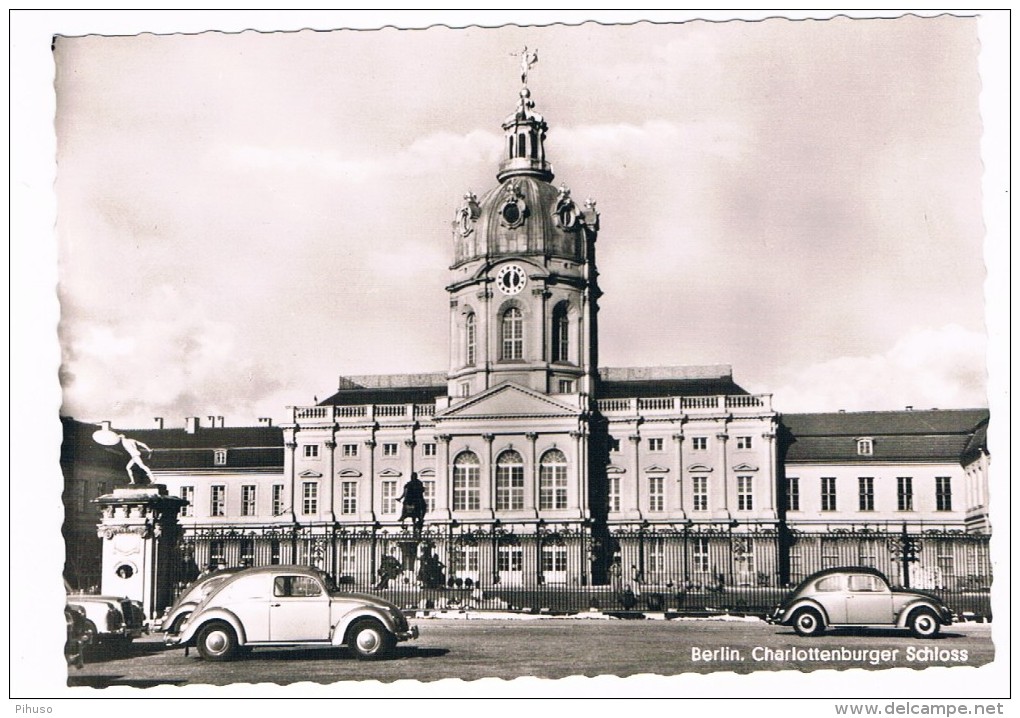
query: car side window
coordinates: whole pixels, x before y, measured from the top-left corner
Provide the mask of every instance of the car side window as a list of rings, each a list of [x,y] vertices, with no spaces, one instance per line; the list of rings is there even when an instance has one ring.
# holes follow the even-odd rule
[[[315,579],[305,576],[277,576],[274,582],[274,596],[279,597],[313,597],[321,595],[322,592],[321,587]]]
[[[856,592],[882,592],[885,588],[879,580],[875,576],[867,575],[851,575],[849,578],[849,590]]]
[[[843,577],[839,575],[835,575],[826,577],[818,581],[815,586],[815,590],[819,592],[830,592],[841,591],[843,588]]]

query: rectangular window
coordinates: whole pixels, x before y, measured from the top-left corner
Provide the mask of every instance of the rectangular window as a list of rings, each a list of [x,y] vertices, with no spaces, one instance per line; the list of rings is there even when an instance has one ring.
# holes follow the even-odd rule
[[[396,457],[398,454],[398,443],[383,443],[383,457]]]
[[[427,512],[431,512],[435,511],[436,491],[436,482],[433,480],[423,480],[422,482],[424,489],[423,493],[426,504]]]
[[[453,555],[453,570],[474,573],[479,570],[479,550],[477,546],[462,546],[454,550]]]
[[[195,491],[194,486],[182,486],[180,489],[180,498],[188,502],[181,510],[181,516],[194,516],[194,499]]]
[[[359,456],[359,445],[355,443],[342,444],[341,454],[343,458],[355,458]]]
[[[859,438],[857,441],[857,451],[858,455],[867,456],[873,455],[873,438]]]
[[[282,515],[284,511],[284,484],[274,484],[272,487],[272,515],[277,516]]]
[[[665,571],[665,541],[661,538],[654,538],[649,540],[646,545],[646,580],[651,579],[656,575],[662,575]]]
[[[839,543],[834,540],[821,538],[821,564],[822,568],[830,568],[847,564],[840,558]]]
[[[857,565],[872,567],[877,567],[878,545],[876,541],[861,539],[858,544],[858,550]]]
[[[558,510],[567,508],[567,494],[568,490],[567,465],[556,461],[548,461],[544,460],[540,466],[539,497],[539,510]]]
[[[836,477],[821,477],[821,511],[836,511]]]
[[[609,476],[608,497],[608,511],[613,512],[617,512],[621,510],[621,480],[619,476]]]
[[[936,511],[952,511],[952,498],[951,477],[946,476],[936,477]]]
[[[523,551],[521,547],[511,546],[499,546],[497,556],[497,567],[500,572],[520,572],[523,568]]]
[[[656,512],[660,512],[665,510],[664,482],[664,478],[660,476],[649,477],[648,491],[649,511]]]
[[[692,437],[692,450],[697,451],[702,451],[707,450],[707,437]]]
[[[255,541],[252,539],[242,539],[240,542],[240,562],[242,566],[253,566],[255,557]]]
[[[210,516],[218,517],[219,516],[225,516],[225,509],[226,485],[213,485],[210,490]]]
[[[256,485],[242,485],[241,490],[241,516],[254,516],[256,513]]]
[[[661,438],[649,438],[648,445],[649,451],[658,452],[663,451],[664,445],[664,440]]]
[[[524,469],[523,464],[498,464],[497,468],[496,485],[496,510],[519,510],[524,508]]]
[[[270,563],[273,565],[278,565],[282,563],[281,542],[277,539],[272,539],[270,542]]]
[[[470,382],[464,382],[460,384],[460,397],[465,398],[470,396]]]
[[[748,450],[752,448],[752,436],[737,436],[736,439],[736,448],[739,450]]]
[[[381,513],[386,514],[393,514],[397,513],[397,482],[388,480],[381,483]]]
[[[737,490],[738,510],[747,511],[753,510],[753,476],[737,476]]]
[[[859,511],[874,511],[874,477],[859,477]]]
[[[318,513],[318,484],[315,482],[303,482],[302,487],[302,514],[307,515]]]
[[[544,545],[542,548],[542,569],[543,573],[562,573],[567,571],[567,551],[565,546]]]
[[[214,452],[214,462],[213,462],[215,466],[225,466],[227,463],[227,449],[215,449]]]
[[[209,563],[218,566],[226,566],[225,542],[221,540],[212,540],[209,545],[210,557]]]
[[[912,477],[897,477],[897,506],[899,511],[911,511],[914,509],[913,502]]]
[[[356,548],[356,544],[353,540],[347,539],[339,543],[338,548],[338,575],[354,577],[357,567]]]
[[[422,455],[425,457],[435,457],[437,454],[437,447],[436,443],[432,442],[427,442],[422,444]]]
[[[699,537],[694,539],[693,544],[693,570],[698,573],[708,573],[710,564],[709,559],[709,540],[704,537]]]
[[[480,469],[478,465],[455,466],[453,492],[454,510],[460,511],[467,510],[478,510],[480,506]]]
[[[799,488],[799,478],[793,477],[789,477],[787,480],[787,511],[800,511]]]
[[[558,383],[559,393],[566,394],[573,393],[574,387],[574,382],[571,380],[564,380],[560,379]]]
[[[692,495],[693,502],[692,507],[694,511],[704,511],[708,510],[708,477],[702,476],[696,476],[692,478],[692,486],[693,490]]]
[[[303,446],[303,454],[304,458],[309,459],[319,458],[319,445],[315,444],[307,444]]]
[[[350,481],[341,482],[341,513],[350,515],[357,513],[357,483]]]

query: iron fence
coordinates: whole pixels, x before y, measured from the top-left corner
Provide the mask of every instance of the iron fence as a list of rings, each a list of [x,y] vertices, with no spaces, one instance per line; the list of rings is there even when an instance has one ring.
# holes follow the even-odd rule
[[[608,612],[661,611],[703,615],[724,612],[763,614],[782,599],[800,580],[820,569],[838,566],[874,566],[894,584],[934,592],[959,614],[989,620],[991,572],[988,536],[941,530],[913,533],[891,530],[802,532],[775,525],[663,525],[636,524],[599,527],[581,523],[495,522],[485,524],[429,523],[420,534],[392,525],[269,527],[240,531],[213,527],[185,529],[177,578],[179,589],[206,567],[297,563],[316,566],[331,574],[342,588],[379,593],[406,610],[461,610],[572,613],[595,609]]]

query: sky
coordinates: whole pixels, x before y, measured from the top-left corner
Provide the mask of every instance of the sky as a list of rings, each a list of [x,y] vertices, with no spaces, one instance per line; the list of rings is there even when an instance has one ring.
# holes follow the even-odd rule
[[[407,30],[61,37],[55,41],[56,226],[62,414],[146,429],[158,415],[175,427],[187,416],[225,415],[228,425],[249,424],[332,394],[340,375],[446,371],[448,359],[447,267],[452,261],[451,221],[465,191],[481,194],[493,186],[502,146],[501,121],[516,105],[520,48],[537,48],[540,57],[528,84],[550,126],[545,148],[559,182],[599,203],[600,360],[604,366],[729,364],[738,383],[753,393],[773,393],[775,409],[783,412],[987,406],[987,347],[978,24],[974,18],[944,16],[806,21],[715,22]]]

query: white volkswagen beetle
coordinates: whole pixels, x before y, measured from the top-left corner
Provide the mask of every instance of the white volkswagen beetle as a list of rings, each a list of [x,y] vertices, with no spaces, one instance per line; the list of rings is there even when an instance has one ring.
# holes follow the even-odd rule
[[[417,627],[409,627],[405,616],[394,604],[373,595],[339,591],[326,573],[307,566],[273,565],[242,570],[224,580],[197,605],[178,633],[166,636],[167,645],[196,646],[203,659],[214,661],[230,660],[241,648],[273,646],[331,647],[346,646],[360,659],[376,659],[387,655],[398,642],[415,639],[419,636]]]

